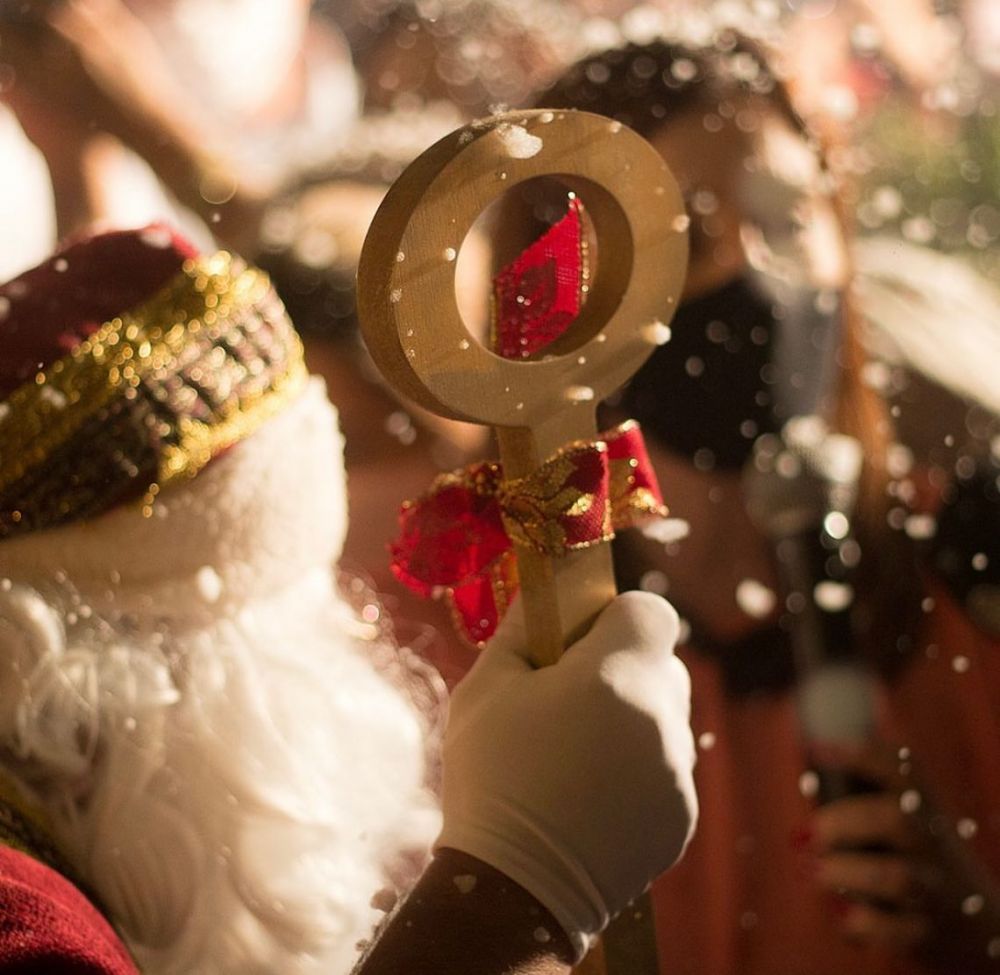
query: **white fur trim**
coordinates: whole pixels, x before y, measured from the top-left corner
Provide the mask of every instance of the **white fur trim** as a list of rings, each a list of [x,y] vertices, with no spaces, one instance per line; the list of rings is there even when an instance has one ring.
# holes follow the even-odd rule
[[[137,504],[120,508],[94,519],[20,537],[0,544],[0,575],[36,584],[65,574],[84,601],[95,608],[176,626],[203,626],[285,586],[313,569],[332,566],[339,556],[346,531],[346,495],[341,436],[334,407],[327,401],[322,381],[314,378],[293,404],[250,437],[219,458],[190,482],[167,489],[157,499],[152,517],[144,518]]]

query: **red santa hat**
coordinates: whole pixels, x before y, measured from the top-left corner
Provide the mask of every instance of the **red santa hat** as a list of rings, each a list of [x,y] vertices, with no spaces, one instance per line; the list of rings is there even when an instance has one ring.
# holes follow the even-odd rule
[[[301,389],[306,373],[299,341],[267,277],[224,252],[205,257],[164,225],[154,225],[141,230],[106,233],[72,242],[48,261],[0,287],[0,539],[97,515],[127,501],[140,501],[149,512],[159,491],[177,479],[193,476],[214,457],[249,434]]]

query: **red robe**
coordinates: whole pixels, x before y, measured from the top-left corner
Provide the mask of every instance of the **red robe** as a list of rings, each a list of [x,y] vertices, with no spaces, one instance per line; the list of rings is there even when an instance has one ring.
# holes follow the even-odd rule
[[[0,846],[0,974],[5,975],[138,975],[138,971],[121,941],[104,918],[72,884],[46,865],[17,850]]]

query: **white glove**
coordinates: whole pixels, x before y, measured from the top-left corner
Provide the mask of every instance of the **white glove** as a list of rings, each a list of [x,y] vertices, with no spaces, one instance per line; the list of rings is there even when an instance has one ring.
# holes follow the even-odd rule
[[[685,667],[672,653],[679,629],[676,612],[663,599],[648,593],[632,592],[617,597],[600,615],[590,631],[554,665],[536,671],[525,658],[524,628],[518,604],[453,695],[444,748],[443,830],[436,846],[458,849],[491,864],[530,892],[561,924],[581,957],[608,921],[681,856],[698,816],[692,775],[696,751],[689,726],[690,680]]]

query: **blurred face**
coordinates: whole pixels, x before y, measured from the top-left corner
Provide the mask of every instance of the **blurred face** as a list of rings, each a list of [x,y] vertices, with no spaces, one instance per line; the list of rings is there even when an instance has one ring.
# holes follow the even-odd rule
[[[678,180],[690,218],[690,263],[681,307],[672,323],[673,336],[660,361],[639,372],[625,408],[642,419],[655,468],[673,513],[690,524],[690,535],[678,546],[667,546],[648,538],[628,538],[625,543],[636,575],[653,570],[669,579],[669,595],[710,634],[724,641],[738,638],[760,622],[745,613],[735,597],[741,581],[750,578],[776,589],[769,551],[745,513],[739,469],[780,398],[777,385],[771,385],[775,358],[795,347],[802,355],[804,387],[820,388],[825,356],[809,341],[818,334],[836,342],[837,327],[822,328],[823,317],[816,310],[818,296],[827,291],[834,297],[846,286],[846,250],[817,154],[763,98],[744,96],[715,106],[700,106],[671,118],[651,140]],[[726,559],[718,559],[719,545],[725,545]]]
[[[691,254],[684,300],[694,299],[729,282],[751,266],[788,281],[835,290],[842,288],[847,276],[846,252],[833,205],[824,191],[824,177],[814,150],[762,97],[744,97],[721,102],[717,113],[700,106],[673,118],[650,140],[671,168],[680,185],[691,219],[690,234]]]
[[[690,251],[688,274],[683,299],[688,300],[720,286],[738,275],[746,263],[740,241],[741,210],[739,188],[745,161],[753,150],[748,137],[729,122],[716,133],[707,132],[704,122],[705,114],[701,108],[684,113],[673,119],[650,140],[665,160],[679,183],[691,221],[689,229]]]

